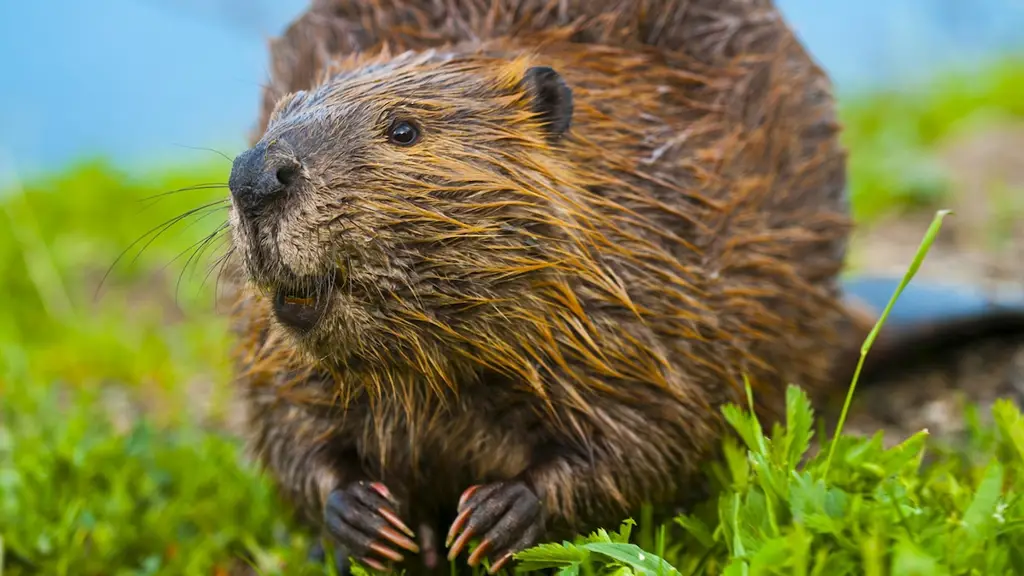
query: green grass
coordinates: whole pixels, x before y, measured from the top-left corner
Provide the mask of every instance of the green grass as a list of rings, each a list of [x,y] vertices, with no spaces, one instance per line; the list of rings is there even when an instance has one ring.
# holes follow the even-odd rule
[[[167,264],[223,220],[223,211],[173,237],[172,229],[134,260],[134,250],[114,270],[98,293],[99,281],[121,251],[148,230],[183,211],[222,196],[222,191],[190,191],[171,195],[154,205],[139,200],[165,190],[224,179],[224,165],[133,181],[100,165],[86,165],[44,182],[34,183],[6,200],[0,228],[0,260],[7,271],[0,288],[8,307],[0,322],[0,395],[0,565],[2,574],[142,574],[212,574],[243,554],[268,574],[287,561],[292,574],[305,557],[308,542],[292,525],[267,484],[240,456],[238,440],[223,433],[229,389],[227,324],[215,311],[211,290],[214,278],[202,285],[211,258],[177,285],[186,257],[167,268]]]
[[[1024,59],[1010,58],[993,64],[974,73],[960,72],[941,76],[928,85],[905,90],[859,95],[840,100],[840,116],[845,128],[843,138],[851,153],[849,167],[855,214],[860,220],[871,219],[896,208],[937,208],[948,191],[946,175],[934,152],[947,139],[972,130],[998,125],[1007,121],[1021,122],[1024,117]]]
[[[625,539],[630,523],[618,534],[600,533],[573,543],[547,544],[519,554],[523,568],[559,567],[563,574],[585,573],[581,565],[638,574],[722,574],[726,575],[791,574],[832,576],[851,574],[918,576],[961,574],[1020,574],[1024,569],[1024,506],[1020,497],[1024,484],[1019,475],[1023,458],[1024,422],[1015,407],[1002,400],[993,410],[997,423],[996,429],[972,429],[971,452],[947,453],[937,463],[921,468],[928,435],[924,431],[889,449],[883,449],[881,435],[870,438],[841,437],[829,468],[830,451],[817,453],[804,464],[798,464],[808,449],[813,418],[806,395],[794,386],[787,392],[787,425],[776,427],[770,437],[761,434],[759,424],[745,411],[731,405],[725,412],[743,441],[727,440],[725,462],[715,464],[711,473],[719,490],[718,497],[677,518],[675,538],[665,539],[664,530],[642,547]]]
[[[208,164],[126,175],[100,162],[84,163],[0,196],[0,294],[6,303],[0,329],[0,575],[223,574],[241,557],[265,574],[322,574],[323,569],[304,564],[309,537],[296,527],[268,484],[241,455],[238,440],[223,432],[230,419],[227,325],[214,308],[212,277],[202,282],[216,251],[182,274],[188,249],[224,220],[224,211],[174,226],[135,258],[139,245],[118,263],[97,295],[98,282],[120,253],[146,231],[191,208],[223,198],[225,190],[189,190],[142,202],[142,198],[196,184],[225,181],[230,164],[214,155]],[[1024,422],[1009,404],[996,407],[996,427],[974,427],[968,444],[954,451],[926,443],[924,435],[885,451],[879,439],[846,438],[803,462],[814,419],[799,390],[792,390],[788,423],[762,437],[745,411],[731,407],[727,415],[740,434],[725,442],[726,458],[708,470],[718,495],[662,530],[646,524],[568,544],[550,544],[523,555],[526,565],[558,565],[568,574],[593,568],[610,573],[758,574],[977,574],[1024,573],[1022,487]],[[898,207],[941,207],[945,186],[930,154],[938,143],[982,118],[1024,117],[1024,64],[1007,61],[973,76],[942,79],[923,93],[867,95],[842,103],[855,209],[863,220]],[[934,461],[921,467],[926,446]]]

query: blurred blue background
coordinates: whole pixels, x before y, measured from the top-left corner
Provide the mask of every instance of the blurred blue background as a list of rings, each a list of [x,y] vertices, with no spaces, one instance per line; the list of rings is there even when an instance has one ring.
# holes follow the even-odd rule
[[[1,0],[0,5],[0,68],[4,84],[0,95],[0,153],[12,160],[21,177],[51,170],[83,157],[104,156],[120,165],[196,159],[203,153],[187,147],[214,147],[231,154],[237,150],[256,115],[257,95],[266,74],[266,38],[277,33],[306,6],[306,0]],[[980,59],[1024,45],[1024,2],[1017,0],[866,0],[856,2],[812,0],[777,0],[781,8],[820,61],[831,72],[840,91],[857,91],[882,85],[908,86],[927,78],[935,70],[969,66]]]

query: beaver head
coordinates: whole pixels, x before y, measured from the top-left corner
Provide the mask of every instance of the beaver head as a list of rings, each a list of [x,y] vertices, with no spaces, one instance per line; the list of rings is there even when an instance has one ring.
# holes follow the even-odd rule
[[[491,58],[481,55],[457,56],[428,53],[400,55],[329,72],[316,88],[287,95],[278,102],[259,141],[235,158],[229,181],[232,204],[230,216],[234,247],[251,282],[270,297],[278,323],[319,357],[380,355],[383,351],[406,345],[421,347],[426,338],[408,339],[418,331],[452,332],[462,320],[485,314],[501,317],[502,302],[520,301],[525,286],[557,258],[544,255],[557,213],[550,204],[560,173],[568,169],[558,148],[571,124],[573,93],[556,70],[520,58]]]

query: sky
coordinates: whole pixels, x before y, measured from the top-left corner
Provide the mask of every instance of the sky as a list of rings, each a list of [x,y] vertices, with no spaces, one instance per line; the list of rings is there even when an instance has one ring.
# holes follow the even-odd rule
[[[101,155],[124,167],[204,160],[211,154],[195,147],[213,147],[231,156],[240,151],[256,115],[260,86],[266,77],[267,37],[278,34],[306,5],[306,0],[0,0],[0,163],[14,166],[20,177],[58,168],[72,161]],[[831,74],[840,91],[918,82],[939,68],[970,65],[995,53],[1024,49],[1024,0],[777,0],[779,7],[813,54]]]

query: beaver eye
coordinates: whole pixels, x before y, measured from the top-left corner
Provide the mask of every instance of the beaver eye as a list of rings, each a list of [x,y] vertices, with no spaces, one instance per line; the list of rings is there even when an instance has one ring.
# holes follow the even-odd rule
[[[388,133],[389,140],[394,143],[403,146],[408,146],[413,144],[418,140],[419,132],[417,128],[409,122],[405,121],[397,121],[390,126]]]

